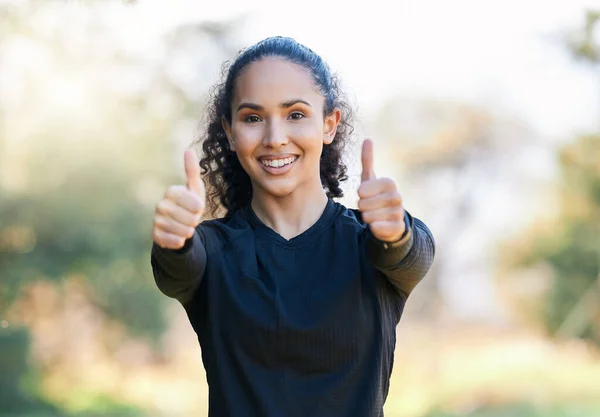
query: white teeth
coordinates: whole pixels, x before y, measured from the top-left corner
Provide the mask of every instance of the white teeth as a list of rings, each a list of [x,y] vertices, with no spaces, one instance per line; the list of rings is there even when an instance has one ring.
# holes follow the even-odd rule
[[[291,163],[297,158],[295,157],[289,157],[289,158],[274,160],[263,160],[262,163],[266,166],[274,167],[278,168]]]

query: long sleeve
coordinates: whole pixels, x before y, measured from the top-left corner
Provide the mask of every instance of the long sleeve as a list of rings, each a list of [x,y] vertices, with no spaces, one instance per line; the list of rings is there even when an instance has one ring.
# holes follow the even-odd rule
[[[206,264],[206,250],[198,231],[196,231],[191,239],[188,240],[183,248],[179,250],[164,249],[154,243],[151,252],[151,264],[155,281],[160,291],[169,297],[176,299],[185,305],[190,301],[195,291],[198,287],[202,279]]]
[[[382,272],[390,281],[395,288],[406,298],[427,273],[432,265],[435,254],[435,241],[430,229],[420,220],[413,217],[405,210],[405,221],[407,230],[404,235],[398,242],[386,243],[379,241],[370,234],[367,244],[367,253],[374,266]]]

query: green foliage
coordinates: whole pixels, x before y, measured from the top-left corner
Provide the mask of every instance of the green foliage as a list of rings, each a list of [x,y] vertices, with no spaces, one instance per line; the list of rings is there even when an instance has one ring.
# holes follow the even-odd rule
[[[598,30],[598,22],[600,22],[600,11],[596,10],[589,10],[586,15],[586,22],[583,29],[577,38],[571,42],[571,49],[577,58],[593,63],[597,63],[600,62],[600,46],[594,42],[594,31]]]
[[[565,147],[560,153],[561,181],[559,193],[561,204],[558,218],[533,239],[532,244],[524,248],[517,256],[516,265],[532,265],[542,262],[549,266],[553,273],[552,285],[547,293],[542,313],[544,322],[549,332],[554,333],[561,331],[569,336],[584,337],[600,344],[600,309],[594,307],[593,301],[600,298],[600,286],[596,286],[600,273],[600,193],[600,135],[589,135],[582,137]],[[593,303],[586,302],[589,298]]]
[[[18,416],[17,412],[40,413],[47,417],[59,415],[57,409],[40,398],[36,395],[35,379],[29,365],[29,337],[26,329],[20,328],[0,329],[0,345],[2,354],[0,356],[0,400],[0,416],[7,415],[14,417]]]
[[[151,57],[133,47],[115,34],[114,8],[102,8],[102,2],[84,2],[86,7],[74,7],[68,2],[33,1],[0,4],[0,65],[7,89],[0,98],[0,322],[11,312],[11,329],[20,318],[12,307],[31,283],[41,281],[50,282],[60,288],[67,279],[81,283],[88,301],[109,320],[121,324],[128,335],[157,342],[165,327],[164,307],[168,300],[155,287],[150,264],[151,233],[154,205],[169,184],[182,182],[183,174],[175,175],[176,147],[191,143],[195,132],[181,129],[197,119],[204,99],[203,94],[190,94],[187,90],[205,79],[205,71],[212,59],[220,64],[219,47],[221,38],[227,37],[229,28],[224,24],[221,32],[208,36],[202,25],[194,25],[194,30],[157,40]],[[26,330],[0,329],[0,415],[47,417],[62,414],[35,396],[35,379],[27,356],[29,341]],[[139,411],[95,393],[78,416],[114,417],[139,415]],[[188,66],[197,79],[178,79],[172,65]]]
[[[557,236],[561,241],[554,244],[552,249],[540,250],[538,256],[543,257],[553,267],[556,278],[552,289],[548,296],[546,315],[547,326],[552,331],[557,331],[575,306],[590,290],[592,295],[600,289],[594,286],[600,274],[600,174],[600,135],[596,136],[585,136],[565,148],[561,154],[561,163],[563,175],[563,215],[561,219],[563,232]],[[587,324],[581,328],[581,336],[591,339],[600,344],[600,311],[596,310],[587,315]],[[594,298],[600,298],[600,290]],[[546,239],[553,239],[550,235]]]
[[[108,315],[123,322],[136,334],[147,336],[158,335],[163,328],[164,322],[159,308],[161,296],[154,287],[149,266],[149,228],[152,213],[133,198],[128,181],[98,181],[76,172],[69,176],[63,184],[46,192],[4,199],[0,203],[0,217],[7,220],[6,227],[14,231],[16,241],[0,252],[0,268],[3,272],[2,298],[6,307],[19,295],[19,290],[32,281],[43,279],[57,281],[73,275],[86,277],[90,288],[90,295]],[[101,216],[94,215],[99,211],[103,211]],[[19,234],[26,235],[19,240]]]
[[[173,172],[176,148],[172,141],[179,122],[197,119],[203,96],[190,98],[170,70],[172,54],[179,53],[179,64],[186,56],[191,67],[201,44],[211,43],[211,38],[203,38],[203,26],[197,25],[194,30],[167,38],[172,45],[157,45],[157,49],[164,47],[171,54],[156,62],[148,62],[144,56],[124,50],[110,35],[109,19],[98,9],[98,14],[88,15],[90,24],[73,24],[80,40],[75,44],[68,24],[55,31],[27,24],[32,17],[53,23],[61,13],[59,2],[51,7],[44,2],[25,2],[20,8],[0,6],[0,26],[8,29],[0,44],[27,41],[25,45],[48,60],[44,68],[8,63],[6,73],[24,92],[16,103],[10,106],[10,119],[4,107],[9,103],[0,101],[0,124],[8,128],[0,130],[0,152],[3,144],[18,143],[21,151],[20,161],[15,162],[0,153],[0,164],[15,166],[16,175],[9,168],[7,177],[22,177],[21,185],[10,189],[0,186],[0,314],[4,315],[28,284],[40,280],[59,283],[66,278],[76,277],[85,281],[93,302],[111,318],[123,323],[133,335],[154,338],[160,335],[165,325],[162,308],[166,300],[154,284],[150,264],[151,230],[154,205],[168,184],[182,181]],[[179,45],[195,44],[196,52],[182,51]],[[51,89],[53,85],[65,86],[67,99],[61,97],[64,91]],[[191,132],[185,143],[191,143],[195,132]],[[225,24],[221,36],[226,36],[227,28]]]
[[[559,217],[541,233],[536,236],[530,245],[517,244],[516,246],[526,246],[517,251],[515,264],[520,266],[544,263],[550,267],[553,273],[553,281],[542,310],[543,320],[549,332],[568,336],[583,337],[600,344],[600,309],[598,302],[600,297],[600,139],[600,133],[579,136],[558,153],[561,178],[558,191],[560,199]],[[575,57],[582,58],[594,68],[600,61],[599,49],[594,32],[600,25],[600,12],[589,11],[584,29],[576,42],[571,42],[571,51]]]
[[[37,377],[30,363],[30,339],[28,330],[24,328],[0,328],[0,344],[2,355],[0,355],[0,404],[0,417],[137,417],[143,415],[140,409],[126,404],[122,404],[104,396],[87,396],[89,399],[85,405],[84,410],[76,413],[68,413],[59,409],[42,398],[38,393],[38,386]]]

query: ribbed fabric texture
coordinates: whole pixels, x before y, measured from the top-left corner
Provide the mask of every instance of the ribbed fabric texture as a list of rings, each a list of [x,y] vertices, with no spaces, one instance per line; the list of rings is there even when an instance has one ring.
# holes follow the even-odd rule
[[[162,292],[181,301],[199,340],[209,388],[209,417],[308,417],[370,417],[383,416],[383,405],[387,396],[396,340],[395,328],[399,321],[408,295],[428,271],[434,258],[435,244],[431,232],[421,221],[406,213],[407,232],[398,244],[387,245],[374,239],[357,211],[329,200],[321,217],[313,226],[297,237],[288,241],[263,224],[248,206],[228,218],[202,222],[182,252],[165,250],[153,245],[151,260],[157,285]]]

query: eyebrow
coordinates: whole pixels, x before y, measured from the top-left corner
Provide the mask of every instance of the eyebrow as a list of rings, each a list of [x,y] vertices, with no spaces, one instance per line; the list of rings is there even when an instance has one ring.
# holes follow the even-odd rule
[[[278,106],[281,108],[287,108],[291,107],[296,104],[301,103],[306,105],[312,108],[311,104],[304,100],[300,99],[293,99],[282,103]],[[254,103],[244,102],[239,105],[237,109],[238,112],[243,109],[246,108],[257,111],[261,111],[264,110],[264,107]]]

